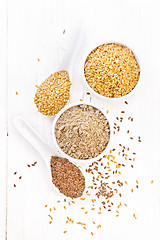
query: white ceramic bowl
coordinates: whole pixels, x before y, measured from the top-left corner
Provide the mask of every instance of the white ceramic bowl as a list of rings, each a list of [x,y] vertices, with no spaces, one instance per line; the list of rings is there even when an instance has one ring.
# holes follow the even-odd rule
[[[83,161],[91,162],[95,161],[101,158],[105,155],[106,155],[108,148],[110,144],[112,135],[112,131],[110,123],[108,119],[108,117],[105,112],[96,105],[85,101],[81,101],[73,104],[69,104],[64,107],[56,116],[54,119],[52,127],[52,136],[54,143],[56,146],[60,154],[64,157],[73,162],[79,163],[85,162]],[[110,130],[110,138],[108,143],[104,151],[98,156],[94,158],[88,159],[77,159],[73,158],[62,151],[62,150],[59,146],[56,139],[55,134],[55,126],[57,121],[62,114],[64,112],[68,109],[74,106],[81,105],[83,104],[88,105],[89,105],[94,107],[103,113],[104,115],[107,119],[109,124]]]
[[[104,96],[98,93],[91,87],[89,85],[85,77],[84,70],[85,63],[88,56],[91,52],[92,51],[99,46],[103,45],[103,44],[106,44],[115,43],[128,48],[132,51],[134,55],[139,66],[140,68],[139,60],[134,52],[130,47],[121,43],[119,43],[115,41],[109,41],[105,42],[105,43],[104,42],[100,44],[101,43],[98,43],[87,51],[84,55],[83,60],[82,58],[82,63],[81,67],[82,77],[83,81],[91,93],[92,93],[96,96],[99,97],[104,100],[104,99],[106,100],[115,101],[113,100],[117,101],[119,99],[124,99],[128,98],[128,96],[132,95],[140,84],[139,85],[141,74],[142,74],[141,71],[141,67],[140,70],[140,74],[139,79],[136,85],[132,91],[125,95],[121,97],[117,98],[113,98]]]

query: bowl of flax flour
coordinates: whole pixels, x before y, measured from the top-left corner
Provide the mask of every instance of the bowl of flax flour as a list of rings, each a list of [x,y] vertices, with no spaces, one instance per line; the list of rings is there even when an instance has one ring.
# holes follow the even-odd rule
[[[103,110],[100,110],[98,107],[90,103],[81,102],[74,104],[70,104],[61,110],[57,115],[54,120],[52,130],[52,134],[55,145],[57,146],[58,150],[62,155],[70,160],[90,160],[94,161],[104,156],[107,148],[110,141],[111,134],[110,125],[107,117]]]

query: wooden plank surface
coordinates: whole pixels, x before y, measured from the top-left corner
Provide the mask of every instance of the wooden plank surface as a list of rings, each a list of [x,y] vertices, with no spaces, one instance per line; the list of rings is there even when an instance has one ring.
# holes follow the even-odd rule
[[[6,217],[7,209],[7,190],[6,192],[7,184],[7,114],[8,116],[7,109],[7,2],[5,1],[0,1],[0,239],[5,239],[6,235],[6,225],[7,221]]]
[[[2,33],[4,37],[2,50],[5,61],[2,60],[0,97],[1,111],[0,125],[2,132],[0,139],[1,166],[0,170],[2,198],[0,206],[2,211],[0,234],[0,239],[5,239],[6,223],[5,213],[7,208],[7,239],[12,240],[71,239],[99,239],[151,239],[158,240],[160,236],[159,232],[160,212],[160,180],[159,171],[160,167],[159,154],[160,129],[159,124],[160,110],[159,106],[160,102],[159,59],[160,49],[159,45],[160,39],[158,31],[160,18],[159,13],[160,4],[158,0],[150,1],[129,1],[125,0],[119,1],[87,0],[76,1],[70,0],[53,0],[16,1],[8,0],[8,15],[5,9],[3,15],[4,29]],[[73,86],[71,96],[71,103],[81,98],[99,104],[105,111],[109,110],[108,117],[113,124],[116,117],[121,115],[121,111],[125,109],[125,116],[121,131],[113,136],[111,148],[118,148],[119,142],[129,147],[137,153],[133,170],[129,165],[121,177],[122,181],[128,180],[129,184],[128,188],[124,188],[122,203],[127,202],[128,208],[121,208],[119,219],[115,217],[115,213],[104,212],[101,216],[93,212],[88,215],[84,215],[81,210],[82,202],[77,199],[76,204],[64,210],[63,205],[58,205],[57,200],[65,201],[58,193],[51,190],[43,162],[38,154],[22,137],[15,129],[13,125],[13,120],[16,115],[21,115],[37,130],[47,143],[52,146],[51,129],[53,118],[47,118],[38,113],[33,102],[35,91],[35,85],[40,83],[52,73],[58,66],[63,56],[72,32],[80,21],[86,26],[85,41],[81,48],[76,60],[73,73]],[[139,61],[141,69],[140,85],[136,92],[127,99],[129,104],[125,105],[124,100],[114,101],[101,100],[93,95],[87,96],[88,90],[82,81],[82,60],[86,51],[103,42],[118,42],[128,46],[133,50]],[[75,221],[85,221],[87,225],[87,232],[75,224],[67,226],[65,222],[66,216],[72,217]],[[133,194],[129,193],[137,178],[140,183],[140,189]],[[53,214],[53,223],[49,224],[49,208],[54,206],[58,209]],[[8,50],[6,46],[6,20],[8,16]],[[135,141],[129,140],[126,132],[129,128]],[[93,228],[92,220],[102,225],[101,229]],[[88,199],[84,204],[87,209],[91,209],[91,204]],[[138,144],[135,140],[140,134],[143,143]],[[29,168],[26,164],[31,164],[37,160],[37,166]],[[134,120],[132,124],[127,120],[128,116],[133,116]],[[8,122],[8,143],[6,137],[7,120]],[[85,162],[81,167],[84,169],[89,165]],[[8,52],[8,73],[7,70],[7,50]],[[136,221],[133,217],[134,212],[137,217]],[[67,234],[62,233],[67,227]],[[7,200],[5,188],[7,184]],[[6,99],[6,89],[9,94]],[[155,184],[150,184],[153,178]],[[88,182],[90,176],[86,175]],[[95,233],[91,237],[91,231]]]

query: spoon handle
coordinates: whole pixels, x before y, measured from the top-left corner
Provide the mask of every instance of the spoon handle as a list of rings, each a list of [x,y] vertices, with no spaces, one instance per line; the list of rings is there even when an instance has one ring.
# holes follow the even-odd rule
[[[68,70],[70,75],[72,74],[72,70],[75,60],[76,57],[82,43],[83,43],[84,37],[84,30],[82,25],[78,27],[72,34],[69,44],[65,53],[65,55],[58,69],[58,71],[61,70]]]
[[[48,146],[35,130],[22,118],[22,117],[18,116],[14,118],[14,125],[16,128],[23,136],[37,151],[43,158],[47,167],[50,173],[50,159],[52,155],[56,155],[58,154],[54,154],[50,147]]]

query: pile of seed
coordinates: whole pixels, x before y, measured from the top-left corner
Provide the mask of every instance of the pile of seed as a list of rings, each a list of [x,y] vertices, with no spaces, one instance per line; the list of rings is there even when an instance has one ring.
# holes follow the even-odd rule
[[[72,198],[76,198],[81,197],[85,188],[85,179],[82,173],[78,167],[67,160],[67,159],[55,156],[52,156],[51,159],[50,165],[51,167],[52,181],[54,185],[58,188],[61,193],[68,197]]]
[[[62,151],[68,155],[74,158],[79,159],[88,159],[96,157],[102,153],[106,147],[109,141],[110,137],[110,129],[108,121],[102,112],[94,107],[89,105],[82,104],[70,108],[61,115],[57,121],[55,128],[55,134],[57,142]]]
[[[109,44],[104,44],[94,49],[88,56],[85,63],[84,70],[85,77],[89,85],[93,90],[102,95],[106,97],[118,98],[127,94],[132,91],[135,87],[139,79],[140,72],[140,68],[132,51],[126,47],[115,43],[111,43]]]
[[[87,178],[87,184],[86,189],[82,197],[78,199],[73,200],[67,199],[62,199],[57,201],[53,207],[49,207],[49,213],[48,215],[50,224],[56,220],[51,216],[55,216],[54,211],[59,211],[60,207],[62,214],[62,209],[66,212],[64,221],[66,222],[65,229],[61,230],[66,236],[69,232],[71,224],[74,228],[75,224],[81,229],[85,231],[89,231],[93,237],[103,225],[98,221],[100,220],[99,216],[107,212],[109,214],[114,214],[117,219],[123,212],[123,208],[128,208],[128,204],[126,203],[125,198],[126,190],[129,189],[131,195],[133,194],[141,188],[139,180],[137,179],[133,182],[126,181],[123,176],[123,172],[124,174],[129,166],[133,167],[135,163],[136,152],[127,145],[120,143],[108,152],[109,153],[102,158],[89,164],[86,170]],[[125,121],[129,121],[134,122],[132,117],[121,115],[125,117],[123,119],[120,115],[114,118],[117,120],[115,126],[117,126],[125,124]],[[77,216],[68,216],[67,214],[79,209],[82,213]],[[132,211],[131,217],[136,220],[138,216]],[[125,132],[127,136],[133,130],[131,129]],[[141,142],[141,136],[138,137],[138,142]],[[121,111],[121,113],[125,114],[125,111]],[[125,100],[125,104],[129,104]],[[151,184],[154,183],[152,179]],[[46,208],[49,205],[45,205]]]
[[[38,108],[38,111],[47,116],[53,116],[59,112],[67,103],[70,97],[70,89],[71,83],[70,81],[68,72],[63,70],[50,75],[39,87],[37,85],[37,91],[35,95],[34,102],[35,103],[37,108]]]

